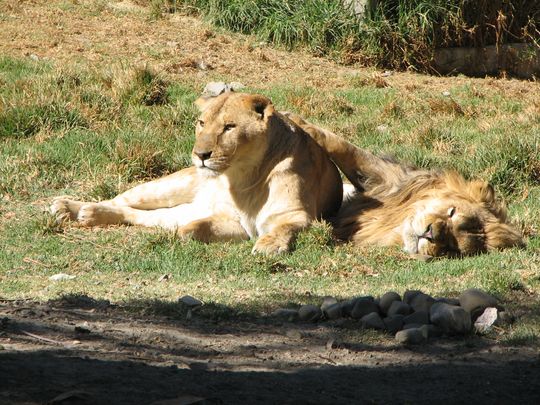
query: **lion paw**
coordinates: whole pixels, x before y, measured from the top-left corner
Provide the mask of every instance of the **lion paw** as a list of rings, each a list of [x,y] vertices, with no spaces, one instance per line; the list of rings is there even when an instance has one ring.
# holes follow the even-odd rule
[[[289,242],[288,238],[277,237],[273,235],[268,235],[268,234],[259,238],[256,242],[252,250],[253,255],[258,253],[268,255],[277,255],[289,252]]]
[[[50,207],[50,211],[55,218],[58,223],[62,223],[68,220],[72,221],[76,220],[80,209],[85,203],[77,201],[59,197],[54,199]]]
[[[117,212],[113,207],[111,207],[97,203],[85,203],[80,209],[77,218],[78,221],[81,225],[90,227],[92,226],[116,224],[120,224],[123,222],[121,213]]]

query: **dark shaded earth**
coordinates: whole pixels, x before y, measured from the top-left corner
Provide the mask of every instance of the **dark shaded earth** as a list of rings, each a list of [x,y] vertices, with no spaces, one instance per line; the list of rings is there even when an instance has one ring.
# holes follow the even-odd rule
[[[210,404],[269,403],[275,404],[428,403],[540,403],[540,356],[535,348],[503,346],[488,338],[441,339],[419,347],[400,347],[389,337],[362,332],[355,323],[290,324],[280,323],[263,318],[240,319],[209,317],[197,313],[188,321],[179,309],[173,317],[169,307],[166,316],[156,312],[144,314],[131,308],[114,306],[84,297],[45,303],[22,301],[0,301],[0,404],[173,404],[206,403]]]

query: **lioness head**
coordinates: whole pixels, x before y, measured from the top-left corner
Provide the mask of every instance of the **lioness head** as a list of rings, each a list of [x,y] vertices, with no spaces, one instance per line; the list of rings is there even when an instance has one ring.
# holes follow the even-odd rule
[[[227,92],[215,98],[201,98],[196,101],[196,105],[201,109],[201,115],[197,121],[195,142],[192,152],[192,161],[197,168],[207,170],[211,173],[222,173],[236,162],[240,161],[244,164],[259,161],[266,150],[268,141],[265,135],[268,129],[268,122],[274,111],[273,105],[269,99],[264,96]]]
[[[413,204],[414,212],[404,220],[402,228],[402,236],[405,249],[410,253],[415,253],[432,256],[447,256],[451,257],[473,255],[492,250],[516,246],[523,246],[524,242],[519,231],[506,222],[506,208],[496,201],[494,190],[488,183],[481,181],[468,182],[458,175],[450,173],[445,175],[443,185],[432,197]]]

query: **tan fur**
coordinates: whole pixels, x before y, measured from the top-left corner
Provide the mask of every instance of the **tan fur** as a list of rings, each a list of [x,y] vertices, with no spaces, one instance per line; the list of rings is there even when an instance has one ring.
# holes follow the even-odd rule
[[[262,96],[234,93],[226,93],[213,99],[200,99],[196,102],[202,112],[197,124],[192,159],[195,166],[133,188],[108,201],[97,203],[88,203],[59,198],[53,202],[51,209],[59,219],[69,218],[87,226],[118,224],[129,224],[176,229],[181,236],[189,236],[205,242],[257,238],[253,251],[269,254],[287,252],[297,232],[319,217],[335,213],[341,204],[342,184],[338,170],[318,145],[299,127],[275,111],[270,100]]]
[[[431,256],[453,256],[472,255],[491,250],[524,245],[522,234],[508,222],[504,205],[497,201],[492,187],[482,180],[468,181],[456,172],[446,172],[419,170],[374,155],[357,147],[328,131],[306,122],[298,116],[286,113],[288,117],[299,125],[322,146],[358,191],[354,197],[346,199],[335,220],[335,232],[339,238],[353,241],[361,245],[401,245],[408,253]]]

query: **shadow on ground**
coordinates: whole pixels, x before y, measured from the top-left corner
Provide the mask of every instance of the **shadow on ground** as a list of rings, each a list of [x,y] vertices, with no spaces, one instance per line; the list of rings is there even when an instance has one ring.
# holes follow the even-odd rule
[[[1,301],[0,312],[0,403],[13,404],[53,403],[70,404],[148,404],[167,399],[176,399],[169,404],[188,404],[195,397],[204,398],[204,403],[333,403],[508,403],[518,401],[533,403],[539,399],[540,363],[537,350],[530,347],[509,347],[498,345],[494,340],[471,337],[467,339],[441,339],[419,347],[402,347],[394,344],[391,338],[361,330],[356,322],[307,324],[280,322],[245,312],[236,318],[237,308],[210,308],[188,320],[183,309],[176,304],[154,301],[133,301],[119,307],[84,296],[69,296],[59,300],[42,303],[23,301]]]

